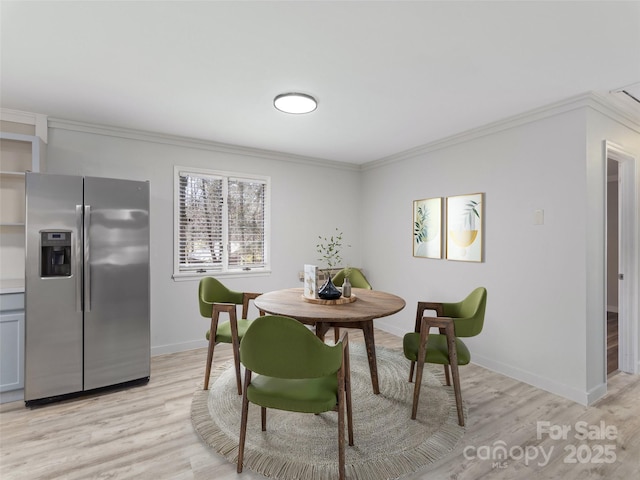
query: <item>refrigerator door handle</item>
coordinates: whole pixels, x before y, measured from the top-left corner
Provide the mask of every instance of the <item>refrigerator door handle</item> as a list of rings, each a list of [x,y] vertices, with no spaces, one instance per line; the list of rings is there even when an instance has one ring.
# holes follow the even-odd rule
[[[82,205],[76,205],[76,234],[74,247],[75,265],[76,289],[76,311],[81,312],[83,308],[82,301],[83,261],[82,263],[82,240],[81,235],[83,231],[83,212]]]
[[[85,205],[84,210],[84,227],[83,231],[84,249],[84,312],[91,312],[91,277],[90,254],[90,239],[89,232],[91,221],[91,209],[90,205]]]

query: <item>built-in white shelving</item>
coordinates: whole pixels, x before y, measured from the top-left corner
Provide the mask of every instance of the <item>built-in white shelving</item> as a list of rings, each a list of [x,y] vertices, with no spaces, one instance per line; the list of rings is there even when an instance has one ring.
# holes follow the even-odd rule
[[[2,109],[2,129],[15,127],[15,131],[0,131],[0,325],[0,403],[23,399],[24,373],[24,336],[25,326],[24,303],[25,227],[25,171],[44,171],[46,128],[46,117],[23,112],[7,111]],[[32,129],[35,134],[24,133]]]

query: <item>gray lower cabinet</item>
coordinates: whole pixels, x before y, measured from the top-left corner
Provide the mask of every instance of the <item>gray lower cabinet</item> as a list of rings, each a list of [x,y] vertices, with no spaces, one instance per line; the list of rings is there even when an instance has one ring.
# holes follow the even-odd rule
[[[24,377],[24,346],[25,326],[24,303],[24,293],[1,293],[0,298],[0,403],[23,399]]]

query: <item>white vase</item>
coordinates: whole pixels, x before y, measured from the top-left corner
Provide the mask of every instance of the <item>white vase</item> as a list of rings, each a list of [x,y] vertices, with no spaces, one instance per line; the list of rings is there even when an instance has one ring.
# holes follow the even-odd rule
[[[350,281],[348,277],[345,277],[344,280],[342,287],[342,293],[343,297],[349,298],[351,295],[351,285]]]

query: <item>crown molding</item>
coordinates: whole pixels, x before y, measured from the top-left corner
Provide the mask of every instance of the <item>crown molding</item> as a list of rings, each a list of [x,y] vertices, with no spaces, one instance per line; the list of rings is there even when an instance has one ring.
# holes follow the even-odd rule
[[[563,100],[472,129],[467,130],[408,150],[362,164],[355,164],[326,159],[303,156],[268,150],[222,143],[192,138],[113,126],[101,125],[58,118],[48,118],[48,128],[53,128],[176,146],[199,149],[244,156],[350,171],[365,171],[412,159],[421,155],[467,142],[513,128],[583,108],[591,108],[640,134],[640,118],[636,111],[611,96],[595,92],[587,92]],[[35,121],[47,123],[47,116],[2,109],[2,119],[39,125]],[[46,127],[45,136],[41,138],[46,141]]]
[[[395,154],[363,164],[361,169],[365,171],[411,159],[421,155],[467,142],[503,131],[586,107],[591,108],[628,127],[640,134],[640,119],[625,108],[620,107],[606,96],[595,92],[587,92],[558,102],[534,109],[494,122],[456,134]]]
[[[268,150],[221,143],[193,138],[119,127],[95,124],[59,118],[49,118],[49,128],[65,130],[153,143],[183,147],[258,158],[278,161],[282,161],[319,167],[353,171],[361,171],[360,165],[353,164],[331,160],[297,155]]]
[[[640,133],[640,105],[636,106],[633,100],[620,101],[620,95],[624,95],[617,92],[608,94],[604,94],[597,92],[591,92],[589,95],[590,100],[588,106],[631,129],[636,133]]]

